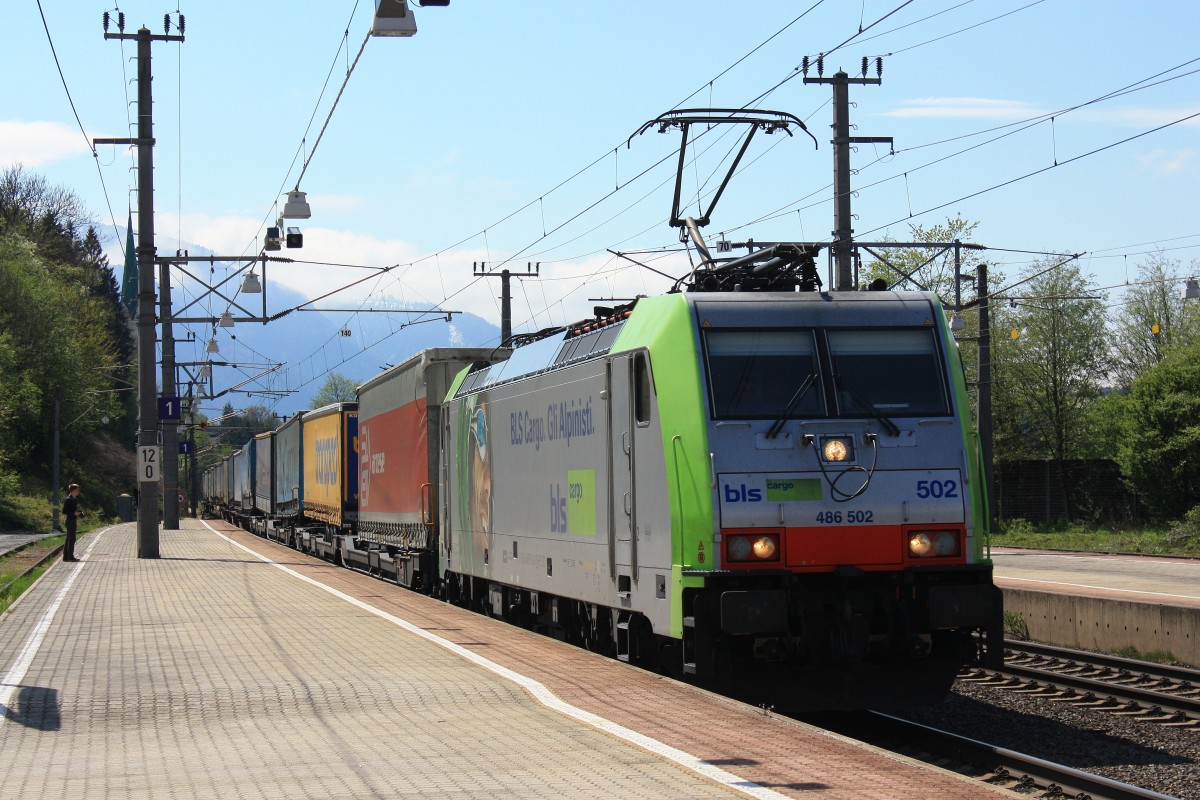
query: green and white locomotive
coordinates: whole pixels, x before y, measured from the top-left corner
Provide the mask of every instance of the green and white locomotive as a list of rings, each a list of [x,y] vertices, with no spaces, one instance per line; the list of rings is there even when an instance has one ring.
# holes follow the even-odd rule
[[[442,416],[441,559],[450,597],[631,661],[725,685],[755,699],[789,706],[832,707],[923,699],[944,692],[964,660],[995,659],[1000,642],[1000,599],[984,552],[987,530],[984,484],[958,354],[936,296],[914,292],[793,292],[679,292],[640,300],[631,308],[516,348],[509,359],[464,371],[452,386]]]

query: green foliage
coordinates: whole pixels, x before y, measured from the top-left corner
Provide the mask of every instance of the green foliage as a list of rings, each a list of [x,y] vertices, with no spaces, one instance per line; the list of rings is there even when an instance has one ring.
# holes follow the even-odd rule
[[[1018,613],[1010,611],[1003,611],[1003,625],[1005,637],[1020,640],[1028,640],[1030,637],[1027,623],[1025,619]]]
[[[1122,447],[1128,436],[1128,424],[1127,409],[1129,401],[1128,392],[1108,391],[1085,406],[1082,412],[1081,425],[1082,434],[1078,446],[1078,457],[1089,459],[1110,459],[1122,463],[1122,474],[1128,474],[1127,468],[1121,460]]]
[[[1200,344],[1177,348],[1158,364],[1150,368],[1131,385],[1128,416],[1130,431],[1125,458],[1129,466],[1131,481],[1136,490],[1159,515],[1167,519],[1181,516],[1192,507],[1200,491]]]
[[[1014,547],[1035,549],[1114,553],[1135,553],[1192,555],[1200,553],[1200,544],[1183,542],[1173,539],[1168,531],[1161,528],[1105,529],[1078,522],[1052,525],[1035,525],[1023,520],[1002,520],[993,533],[991,542],[994,547]]]
[[[1148,369],[1161,362],[1172,349],[1200,342],[1200,308],[1185,302],[1180,292],[1185,277],[1195,274],[1200,267],[1194,260],[1189,271],[1184,271],[1180,262],[1166,258],[1163,253],[1154,253],[1139,265],[1136,281],[1127,290],[1124,303],[1118,309],[1114,320],[1113,373],[1118,384],[1127,387]]]
[[[1109,367],[1104,298],[1097,293],[1092,278],[1083,274],[1077,261],[1056,265],[1061,257],[1033,264],[1029,279],[1008,295],[1022,297],[1012,306],[997,306],[992,341],[996,452],[998,458],[1049,458],[1061,460],[1080,457],[1087,449],[1085,420],[1088,408],[1101,394],[1101,386]],[[1003,333],[1016,330],[1017,339]]]
[[[326,380],[315,394],[310,404],[311,408],[315,409],[335,403],[344,402],[352,402],[356,400],[356,383],[351,379],[336,372],[331,372]]]
[[[1112,655],[1123,658],[1144,661],[1153,663],[1177,665],[1182,663],[1171,651],[1155,650],[1144,652],[1133,646],[1127,646],[1110,651]]]
[[[1167,536],[1167,541],[1170,546],[1190,550],[1200,550],[1200,505],[1192,507],[1181,519],[1171,523]]]
[[[251,405],[239,413],[233,412],[232,406],[227,405],[225,414],[215,431],[210,426],[209,431],[219,443],[229,446],[233,450],[240,449],[244,444],[259,434],[275,429],[280,423],[271,410],[261,405]]]
[[[901,289],[918,289],[936,292],[948,306],[954,303],[955,295],[954,248],[917,248],[881,247],[875,249],[887,260],[876,259],[865,264],[860,282],[865,284],[879,278]],[[951,244],[956,241],[969,241],[979,223],[957,216],[947,219],[946,225],[938,224],[927,227],[910,223],[910,240],[914,242],[941,243]],[[963,247],[960,251],[960,271],[967,274],[979,263],[978,250]]]
[[[116,441],[132,442],[134,419],[129,382],[133,349],[130,333],[116,297],[116,282],[94,229],[87,226],[83,206],[69,190],[48,186],[42,177],[25,173],[19,167],[0,172],[0,308],[0,501],[14,496],[23,488],[14,484],[14,475],[50,481],[55,401],[60,400],[62,485],[72,481],[96,485],[132,477],[132,459],[127,455],[116,468],[105,456]]]

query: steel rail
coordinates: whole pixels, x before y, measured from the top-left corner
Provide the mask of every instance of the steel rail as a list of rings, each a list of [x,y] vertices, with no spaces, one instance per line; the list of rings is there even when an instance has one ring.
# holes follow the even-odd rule
[[[1016,653],[1049,657],[1091,665],[1142,673],[1150,676],[1167,678],[1181,683],[1188,682],[1200,688],[1200,670],[1184,667],[1156,663],[1038,643],[1005,639],[1004,650]]]
[[[61,554],[64,546],[60,544],[49,552],[37,562],[16,576],[0,587],[0,596],[6,595],[9,589],[19,581],[45,565],[54,558]]]
[[[878,729],[882,728],[908,745],[918,743],[940,753],[948,753],[963,760],[982,764],[998,777],[1017,780],[1024,785],[1034,782],[1050,791],[1056,790],[1068,796],[1093,800],[1171,800],[1170,796],[1020,753],[876,711],[869,711]]]
[[[1010,675],[1012,679],[1032,682],[1027,686],[997,687],[1002,688],[1031,688],[1062,689],[1086,692],[1086,696],[1073,694],[1062,698],[1076,702],[1086,701],[1092,699],[1107,700],[1143,708],[1148,712],[1156,710],[1166,713],[1181,714],[1191,719],[1200,719],[1200,698],[1167,693],[1147,688],[1115,683],[1048,670],[1014,665],[1006,665],[1002,670],[979,670],[966,679],[986,685],[975,676],[983,675],[995,680],[1001,680]]]

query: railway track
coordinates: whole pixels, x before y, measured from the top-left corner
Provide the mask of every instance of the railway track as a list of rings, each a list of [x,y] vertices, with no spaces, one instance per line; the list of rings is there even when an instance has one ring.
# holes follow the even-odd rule
[[[955,770],[1028,796],[1073,798],[1077,800],[1170,800],[1170,796],[951,733],[880,712],[870,711],[848,727],[841,724],[833,727],[839,732],[906,755],[954,769],[953,761],[970,766]]]
[[[986,686],[1039,695],[1049,700],[1126,716],[1143,721],[1190,728],[1200,732],[1200,671],[1039,644],[1006,640],[1005,664],[1002,670],[972,669],[960,675],[960,680]]]
[[[6,575],[0,578],[0,596],[6,594],[10,588],[21,579],[26,577],[38,569],[44,566],[62,553],[63,545],[60,544],[48,552],[17,575]],[[25,544],[5,553],[4,557],[11,557],[35,546],[37,541]]]

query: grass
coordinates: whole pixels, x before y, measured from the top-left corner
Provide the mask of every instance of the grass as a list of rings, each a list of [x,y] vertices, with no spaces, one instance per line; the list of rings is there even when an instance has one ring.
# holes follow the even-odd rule
[[[1155,528],[1111,529],[1076,523],[1049,525],[1034,525],[1024,520],[1004,520],[994,529],[991,536],[991,544],[995,546],[1111,553],[1200,555],[1200,538],[1178,528]]]
[[[0,595],[0,614],[2,614],[53,564],[48,564],[33,571],[32,573],[17,580]]]
[[[0,558],[0,614],[7,610],[54,562],[47,563],[25,576],[17,577],[34,563],[64,544],[66,536],[53,536],[42,539],[18,552]]]
[[[1144,661],[1155,663],[1173,665],[1178,665],[1182,663],[1169,651],[1159,650],[1155,650],[1144,652],[1133,646],[1130,646],[1111,651],[1111,654],[1119,657]]]
[[[1027,624],[1024,618],[1018,613],[1010,611],[1003,611],[1003,627],[1005,637],[1020,640],[1027,640],[1030,638]]]

